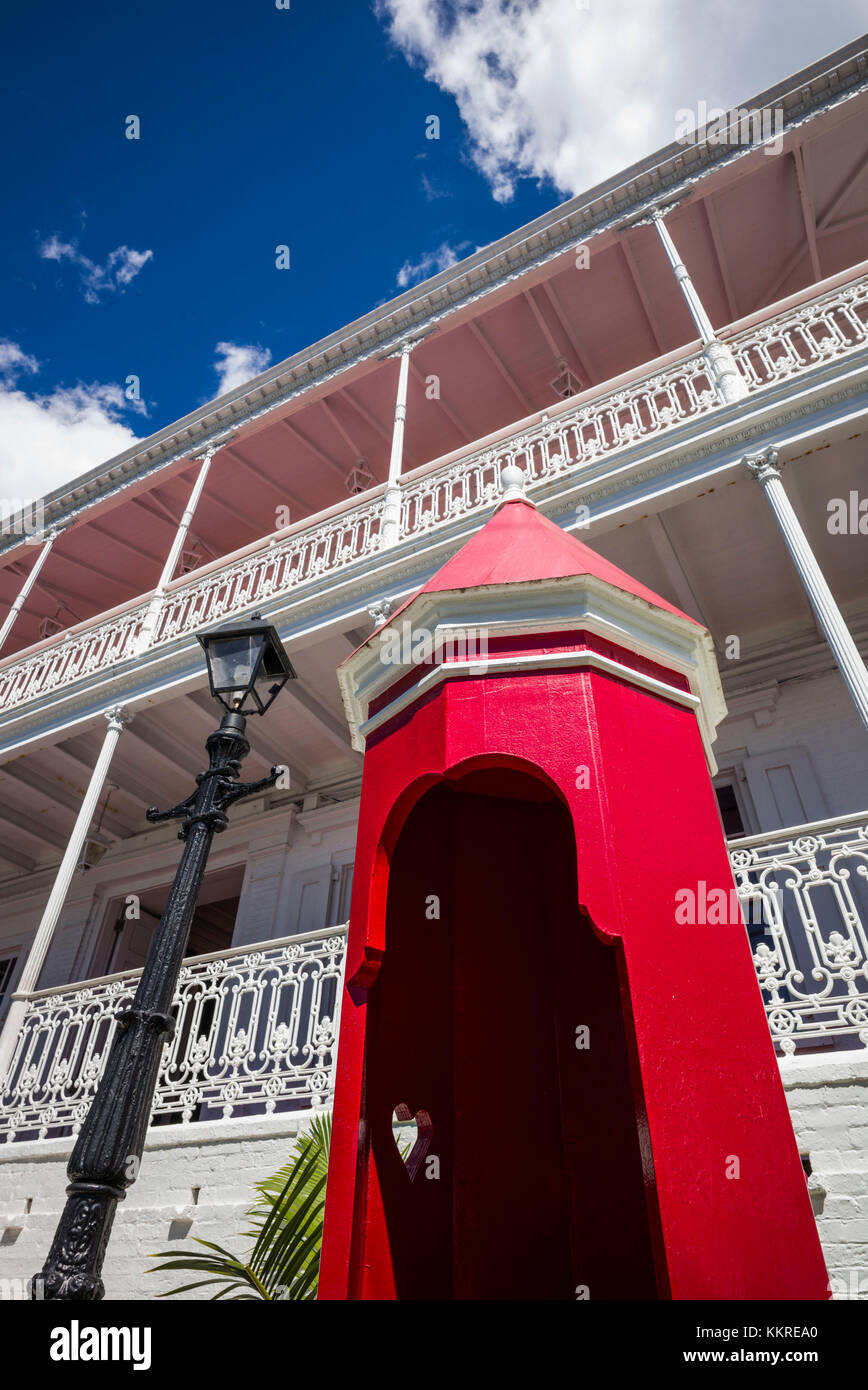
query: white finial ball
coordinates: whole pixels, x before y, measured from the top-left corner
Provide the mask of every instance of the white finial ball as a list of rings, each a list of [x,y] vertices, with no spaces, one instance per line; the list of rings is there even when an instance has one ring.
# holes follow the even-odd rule
[[[524,495],[524,471],[512,462],[502,468],[500,476],[501,484],[504,494]]]

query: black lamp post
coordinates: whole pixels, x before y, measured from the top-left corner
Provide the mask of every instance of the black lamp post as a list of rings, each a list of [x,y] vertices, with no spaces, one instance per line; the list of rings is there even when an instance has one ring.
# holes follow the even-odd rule
[[[219,726],[205,741],[211,765],[196,778],[197,790],[170,811],[147,810],[148,821],[182,819],[179,838],[186,842],[168,900],[152,943],[132,1005],[117,1016],[118,1027],[103,1076],[72,1153],[68,1169],[67,1198],[43,1272],[34,1283],[34,1296],[50,1300],[97,1301],[104,1296],[101,1270],[116,1208],[137,1176],[151,1112],[163,1044],[173,1033],[172,1004],[214,833],[226,829],[228,808],[237,801],[274,785],[280,770],[273,767],[269,776],[251,784],[238,781],[240,766],[250,749],[244,734],[247,714],[264,714],[284,685],[296,675],[274,628],[256,614],[250,621],[228,624],[199,636],[206,655],[211,693],[227,709]]]

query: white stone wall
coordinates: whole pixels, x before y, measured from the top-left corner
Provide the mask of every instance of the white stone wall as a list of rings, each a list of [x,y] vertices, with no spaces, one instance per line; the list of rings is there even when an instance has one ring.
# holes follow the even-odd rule
[[[868,809],[868,743],[855,708],[836,669],[817,676],[803,675],[766,688],[764,697],[758,694],[754,702],[731,700],[729,716],[719,729],[714,751],[720,770],[734,768],[739,775],[743,797],[751,824],[746,824],[746,835]],[[760,761],[782,751],[782,762],[792,767],[794,785],[790,796],[777,802]],[[741,712],[743,703],[753,703],[755,707]]]
[[[349,917],[349,875],[354,857],[359,798],[304,811],[287,804],[267,807],[263,801],[235,809],[230,827],[217,839],[209,861],[209,871],[216,872],[243,865],[245,870],[232,944],[240,946],[337,925]],[[93,870],[74,879],[39,981],[42,989],[98,976],[99,947],[106,925],[108,905],[131,893],[142,893],[171,883],[180,852],[175,826],[149,831],[114,845]],[[15,985],[51,889],[53,874],[42,874],[38,881],[11,882],[0,891],[0,954],[18,954]]]
[[[241,1255],[248,1253],[252,1242],[242,1239],[246,1213],[255,1200],[253,1184],[284,1166],[291,1157],[296,1135],[305,1118],[286,1115],[157,1128],[150,1131],[139,1177],[118,1209],[103,1273],[107,1300],[146,1300],[200,1276],[184,1273],[144,1273],[154,1264],[153,1253],[192,1245],[195,1237],[214,1241]],[[0,1150],[0,1297],[24,1296],[25,1282],[43,1266],[63,1204],[71,1140],[65,1139],[2,1146]],[[182,1297],[209,1297],[213,1288]]]
[[[241,1254],[249,1247],[240,1237],[246,1212],[254,1200],[253,1184],[283,1166],[291,1155],[296,1134],[306,1118],[281,1116],[167,1127],[150,1131],[140,1177],[119,1209],[104,1271],[108,1299],[147,1299],[190,1279],[176,1275],[145,1274],[154,1252],[191,1244],[193,1236],[215,1241]],[[783,1060],[781,1070],[800,1152],[809,1156],[812,1168],[809,1186],[835,1298],[868,1298],[868,1054],[839,1054]],[[62,1205],[69,1139],[3,1146],[0,1150],[0,1293],[21,1294],[27,1279],[43,1265]]]
[[[786,1058],[781,1064],[781,1073],[801,1154],[809,1155],[812,1170],[809,1187],[835,1298],[868,1298],[868,1052]]]

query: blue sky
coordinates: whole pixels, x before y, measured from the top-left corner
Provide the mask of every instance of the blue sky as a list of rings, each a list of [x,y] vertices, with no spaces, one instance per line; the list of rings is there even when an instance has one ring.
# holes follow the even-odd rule
[[[589,0],[532,0],[291,0],[287,11],[271,0],[61,4],[5,6],[0,41],[5,54],[2,108],[6,197],[0,239],[0,492],[46,491],[188,412],[230,385],[297,351],[458,257],[498,237],[672,139],[676,107],[740,100],[860,33],[860,2],[848,0],[785,7],[777,0],[727,0],[705,16],[682,0]],[[139,377],[142,401],[127,401],[122,388],[130,374]],[[275,268],[275,247],[290,246],[290,270]],[[440,118],[440,139],[425,139],[429,115]],[[140,139],[126,139],[128,116],[140,117]]]

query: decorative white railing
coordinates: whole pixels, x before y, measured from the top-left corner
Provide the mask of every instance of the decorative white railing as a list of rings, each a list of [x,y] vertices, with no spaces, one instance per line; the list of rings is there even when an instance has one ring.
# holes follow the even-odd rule
[[[604,456],[721,409],[704,357],[697,353],[639,379],[561,411],[531,427],[505,436],[496,446],[473,450],[401,485],[401,539],[421,537],[439,525],[481,511],[499,496],[501,467],[514,461],[524,468],[531,490],[553,478],[591,466]],[[355,561],[370,558],[381,550],[382,493],[366,501],[266,542],[202,574],[171,585],[162,605],[151,644],[156,647],[212,622],[312,584]],[[868,275],[728,338],[751,395],[862,347],[868,342]],[[135,652],[150,596],[135,606],[71,630],[47,645],[0,668],[0,710],[6,711],[106,668]]]
[[[606,454],[660,434],[678,424],[721,408],[707,364],[702,354],[676,362],[663,371],[596,398],[502,441],[497,447],[466,454],[447,467],[403,488],[401,529],[404,536],[424,533],[437,525],[485,507],[498,496],[500,472],[505,465],[516,463],[523,469],[530,487],[590,464]],[[751,394],[866,344],[868,340],[868,280],[867,276],[727,340]]]
[[[317,1107],[331,1098],[347,928],[337,928],[188,959],[184,964],[175,999],[175,1032],[163,1053],[151,1123],[181,1122]],[[31,994],[11,1065],[0,1090],[0,1135],[8,1142],[77,1133],[102,1075],[116,1028],[117,1013],[131,1004],[140,970]]]
[[[336,571],[354,560],[374,554],[380,548],[381,497],[278,540],[274,538],[233,562],[170,589],[161,607],[150,646],[160,644],[307,583],[316,582],[324,573]],[[134,655],[151,596],[117,616],[109,616],[63,634],[50,645],[0,669],[0,710],[5,711],[100,671],[125,658]]]
[[[319,524],[297,532],[283,541],[273,541],[261,550],[251,553],[236,563],[170,592],[162,606],[154,637],[155,643],[169,640],[243,610],[252,604],[266,602],[274,596],[319,580],[325,573],[339,570],[354,560],[375,554],[380,549],[381,497]]]
[[[763,924],[748,927],[755,966],[774,1041],[784,1054],[795,1054],[799,1042],[815,1049],[818,1044],[845,1040],[848,1047],[868,1044],[868,811],[852,816],[793,827],[771,834],[729,841],[730,862],[746,921]]]
[[[410,536],[424,533],[437,525],[485,507],[499,495],[501,468],[515,462],[523,469],[529,486],[554,478],[680,422],[707,413],[719,404],[707,366],[701,355],[677,362],[659,375],[646,378],[504,439],[496,447],[463,456],[441,471],[432,473],[402,490],[401,535]]]

